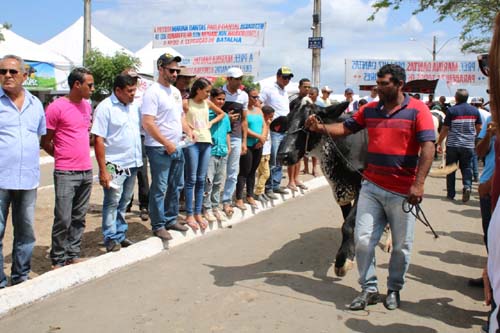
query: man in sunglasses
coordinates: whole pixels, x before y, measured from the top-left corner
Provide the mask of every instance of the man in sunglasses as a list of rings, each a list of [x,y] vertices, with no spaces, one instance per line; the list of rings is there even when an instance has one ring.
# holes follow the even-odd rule
[[[94,90],[94,80],[91,72],[87,68],[80,67],[72,70],[68,78],[68,83],[70,90],[68,95],[57,99],[46,108],[47,128],[47,134],[42,137],[42,147],[47,153],[55,158],[54,180],[55,194],[54,222],[52,230],[52,242],[50,255],[53,270],[80,261],[81,241],[85,226],[85,219],[88,208],[92,185],[92,162],[90,156],[89,132],[91,125],[91,106],[88,100]]]
[[[137,85],[137,78],[127,74],[120,74],[114,79],[113,94],[102,101],[96,109],[91,133],[95,136],[95,149],[96,157],[99,167],[99,180],[104,192],[102,219],[104,242],[107,252],[118,251],[122,247],[127,247],[133,244],[126,236],[128,226],[125,219],[126,209],[133,196],[136,175],[139,169],[143,164],[142,159],[140,127],[140,113],[137,104],[133,103]]]
[[[41,102],[22,86],[27,77],[23,60],[19,57],[14,55],[6,55],[0,61],[0,138],[0,201],[0,249],[2,248],[3,238],[7,220],[9,206],[12,206],[12,222],[14,229],[11,274],[11,281],[12,285],[18,284],[27,280],[31,267],[31,259],[35,241],[35,236],[33,227],[37,189],[40,177],[39,162],[39,136],[45,134],[46,130],[44,110]],[[3,270],[4,264],[3,256],[0,250],[0,288],[7,287],[7,278]]]
[[[263,88],[260,97],[264,106],[270,106],[275,110],[274,119],[282,116],[286,117],[290,113],[288,94],[285,88],[294,76],[292,71],[290,68],[283,66],[278,69],[276,76],[276,82],[271,86]],[[285,132],[276,132],[271,129],[271,157],[270,161],[271,171],[271,175],[266,184],[266,196],[272,199],[278,198],[274,193],[281,194],[288,194],[288,191],[280,186],[282,175],[282,167],[278,162],[276,158],[278,149],[281,142],[285,136]]]
[[[173,85],[176,81],[181,69],[178,64],[182,58],[169,54],[162,54],[157,61],[157,66],[159,74],[158,80],[145,91],[141,108],[143,127],[145,131],[145,146],[150,165],[152,179],[149,196],[149,211],[153,234],[163,241],[171,240],[173,236],[166,230],[188,231],[187,227],[178,223],[177,218],[179,210],[179,188],[183,182],[184,157],[183,152],[179,145],[184,131],[190,139],[194,140],[193,134],[183,115],[182,98],[180,91]]]

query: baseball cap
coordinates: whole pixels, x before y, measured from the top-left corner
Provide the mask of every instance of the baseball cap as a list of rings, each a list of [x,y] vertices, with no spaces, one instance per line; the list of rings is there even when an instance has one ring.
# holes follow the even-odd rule
[[[294,76],[292,71],[289,67],[283,66],[279,68],[277,72],[277,75],[282,76],[293,78],[293,76]]]
[[[127,68],[120,73],[123,75],[127,75],[135,79],[138,79],[139,77],[138,73],[135,70],[131,68]]]
[[[346,88],[344,93],[347,94],[353,94],[354,93],[352,89],[350,88]]]
[[[227,74],[226,76],[228,77],[235,78],[239,78],[243,76],[243,73],[241,69],[237,67],[233,67],[228,69]]]
[[[482,104],[482,102],[479,97],[473,97],[471,100],[470,104]]]
[[[160,67],[165,66],[175,61],[176,62],[181,62],[181,57],[172,55],[173,54],[168,53],[164,53],[158,58],[157,62],[157,66]]]
[[[180,66],[180,73],[177,75],[180,76],[191,77],[195,77],[196,75],[190,72],[190,70],[185,66]]]
[[[325,85],[326,86],[322,87],[321,91],[325,91],[331,93],[333,91],[329,86]]]

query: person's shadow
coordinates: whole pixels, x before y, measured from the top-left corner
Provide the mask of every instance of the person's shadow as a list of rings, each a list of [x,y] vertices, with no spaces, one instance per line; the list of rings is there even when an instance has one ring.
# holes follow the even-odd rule
[[[272,290],[241,283],[245,281],[263,279],[265,284],[276,286],[285,286],[301,294],[311,296],[320,301],[331,303],[338,309],[348,311],[348,305],[357,294],[357,289],[338,283],[340,279],[326,275],[333,264],[336,251],[341,242],[341,233],[339,228],[320,228],[301,234],[299,238],[287,243],[273,253],[267,258],[251,264],[238,266],[223,266],[204,264],[211,268],[210,274],[214,276],[214,284],[221,287],[228,287],[237,285],[241,288],[251,289],[269,293],[281,295],[279,291]],[[465,310],[449,304],[453,300],[449,298],[422,299],[417,303],[402,300],[402,304],[400,310],[408,312],[424,318],[432,318],[454,327],[469,328],[473,325],[482,325],[485,321],[475,317],[485,317],[485,312]],[[437,287],[444,290],[452,290],[459,289],[466,295],[476,300],[480,299],[480,293],[465,287],[465,278],[457,277],[445,272],[442,272],[411,264],[408,278]],[[394,324],[387,326],[375,326],[366,321],[353,319],[348,319],[345,324],[351,329],[366,332],[437,332],[429,327],[403,324]],[[305,272],[312,272],[312,277],[304,276]],[[387,264],[379,267],[387,269]],[[356,274],[354,271],[347,274]]]

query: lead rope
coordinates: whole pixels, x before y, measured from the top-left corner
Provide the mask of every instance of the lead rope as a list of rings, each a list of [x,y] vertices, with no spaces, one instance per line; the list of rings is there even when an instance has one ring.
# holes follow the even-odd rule
[[[402,209],[404,213],[410,213],[419,221],[425,226],[429,228],[433,234],[435,239],[439,238],[438,234],[434,230],[421,207],[420,202],[414,205],[409,203],[406,197],[399,193],[392,191],[381,186],[375,183],[367,178],[353,166],[350,162],[341,151],[338,147],[333,138],[328,132],[324,123],[320,118],[316,117],[321,125],[323,126],[324,131],[337,152],[348,166],[357,173],[364,179],[368,182],[390,193],[404,198],[402,205]],[[308,136],[306,139],[306,144],[307,142]]]

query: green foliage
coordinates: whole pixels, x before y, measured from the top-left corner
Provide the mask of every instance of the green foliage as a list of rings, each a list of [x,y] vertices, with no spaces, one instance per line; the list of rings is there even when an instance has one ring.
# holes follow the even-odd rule
[[[441,22],[448,17],[463,24],[463,28],[460,37],[462,44],[461,52],[468,53],[484,53],[488,51],[491,40],[494,20],[496,15],[500,10],[500,0],[477,0],[473,1],[453,0],[420,0],[417,8],[412,13],[416,15],[428,9],[432,9],[436,11],[438,15],[437,22]],[[378,12],[382,9],[390,8],[388,9],[398,10],[403,2],[412,3],[416,1],[394,0],[376,0],[373,4],[374,11],[368,20],[373,20]]]
[[[92,71],[95,85],[95,91],[92,96],[93,101],[100,101],[102,100],[111,94],[114,80],[117,75],[127,68],[132,68],[137,69],[137,67],[140,63],[139,59],[122,52],[118,52],[112,57],[103,55],[98,49],[92,49],[87,55],[84,60],[84,63],[87,68]]]
[[[257,83],[253,82],[254,78],[253,76],[245,76],[247,75],[243,76],[242,85],[246,88],[252,88],[256,87],[259,91],[261,86]],[[213,86],[215,88],[219,88],[223,86],[226,82],[226,77],[219,77],[214,81]]]
[[[1,32],[2,29],[11,29],[12,26],[13,25],[7,22],[3,23],[0,27],[0,42],[5,40],[4,36],[3,35]]]

